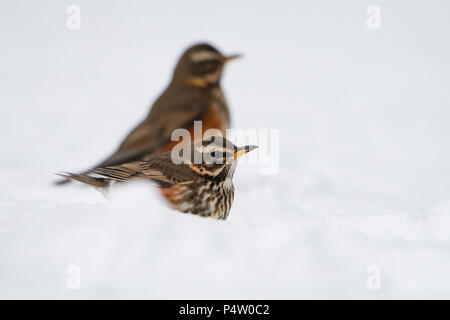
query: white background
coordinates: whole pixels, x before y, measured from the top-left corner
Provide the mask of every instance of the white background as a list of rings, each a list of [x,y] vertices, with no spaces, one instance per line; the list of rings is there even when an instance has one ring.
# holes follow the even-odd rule
[[[0,1],[0,298],[443,298],[450,298],[450,131],[449,63],[450,49],[449,1],[132,1]],[[262,176],[258,165],[240,165],[235,176],[236,198],[227,222],[176,213],[164,207],[151,186],[138,184],[113,190],[109,201],[93,189],[74,184],[61,188],[53,187],[54,171],[75,171],[89,167],[111,152],[122,138],[148,112],[148,108],[169,81],[175,62],[186,47],[198,41],[209,41],[225,53],[243,52],[245,58],[228,65],[222,82],[232,111],[233,127],[280,129],[280,169],[277,175]],[[66,8],[74,3],[81,7],[81,30],[68,31]],[[366,29],[367,7],[373,3],[381,7],[381,30]],[[81,267],[81,290],[67,290],[67,266]],[[381,268],[381,290],[369,290],[366,284],[370,264]]]

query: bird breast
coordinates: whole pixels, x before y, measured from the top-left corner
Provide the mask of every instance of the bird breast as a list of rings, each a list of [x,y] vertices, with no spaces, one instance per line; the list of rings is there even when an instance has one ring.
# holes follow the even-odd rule
[[[184,185],[178,187],[175,195],[168,200],[173,204],[176,209],[182,212],[189,213],[205,217],[212,217],[218,219],[226,219],[231,208],[234,197],[234,187],[231,178],[227,178],[220,183],[216,183],[213,181],[209,181],[201,183],[195,183]]]

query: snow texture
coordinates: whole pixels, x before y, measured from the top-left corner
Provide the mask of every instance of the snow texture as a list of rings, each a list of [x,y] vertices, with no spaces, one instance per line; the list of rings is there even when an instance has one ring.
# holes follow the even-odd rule
[[[76,1],[81,9],[81,30],[66,29],[66,10],[72,1],[10,1],[2,6],[0,24],[0,102],[0,151],[0,298],[262,298],[450,298],[450,111],[449,82],[450,78],[449,3],[445,1],[376,1],[381,10],[381,30],[366,29],[367,8],[372,2],[356,1],[253,2],[231,1],[225,5],[209,1],[179,1],[172,3],[141,1]],[[234,181],[237,195],[227,222],[181,214],[166,208],[150,184],[131,184],[113,189],[108,200],[95,190],[75,184],[59,188],[52,185],[57,171],[76,171],[91,166],[114,149],[123,136],[148,112],[148,107],[168,82],[174,63],[186,46],[205,39],[227,53],[243,52],[244,58],[228,65],[222,83],[231,107],[234,128],[280,129],[279,172],[273,175],[260,175],[261,165],[243,164],[237,168]],[[81,268],[81,289],[72,291],[67,286],[69,265]],[[370,291],[368,267],[377,266],[381,272],[381,289]]]

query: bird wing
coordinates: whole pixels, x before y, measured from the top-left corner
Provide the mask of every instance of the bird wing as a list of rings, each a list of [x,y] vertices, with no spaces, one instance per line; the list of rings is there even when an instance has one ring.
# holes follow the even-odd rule
[[[95,166],[93,170],[122,164],[142,159],[150,155],[161,152],[163,147],[170,143],[172,132],[178,128],[187,128],[193,125],[194,120],[200,120],[208,108],[210,103],[209,98],[204,92],[192,89],[182,89],[171,86],[160,96],[153,106],[147,118],[128,134],[119,147],[111,156]],[[56,182],[57,185],[63,185],[75,177],[66,177],[70,179],[61,180]],[[78,178],[88,172],[84,172],[79,174]]]
[[[122,163],[141,159],[146,156],[159,151],[161,148],[170,143],[172,133],[175,129],[193,126],[193,121],[202,119],[202,115],[208,109],[209,101],[205,95],[196,91],[192,92],[183,92],[175,95],[168,89],[157,101],[153,107],[147,119],[140,123],[124,140],[116,152],[96,167],[102,167],[120,164]]]
[[[110,179],[117,181],[126,181],[133,178],[138,177],[146,177],[141,174],[140,165],[140,161],[128,163],[116,166],[104,167],[95,168],[87,172],[92,174],[97,174]]]
[[[170,160],[171,152],[167,152],[162,154],[150,156],[147,161],[140,161],[140,169],[143,175],[151,179],[167,184],[171,185],[176,184],[187,184],[191,183],[195,181],[195,175],[189,167],[185,164],[175,164]]]
[[[93,169],[88,172],[90,174],[96,174],[101,176],[103,180],[106,179],[122,182],[135,178],[151,179],[163,185],[186,184],[193,182],[194,178],[191,171],[185,164],[180,164],[176,165],[171,161],[170,152],[167,152],[162,154],[149,157],[149,160],[136,161],[115,166],[101,167]],[[89,182],[71,177],[69,178],[90,184]]]

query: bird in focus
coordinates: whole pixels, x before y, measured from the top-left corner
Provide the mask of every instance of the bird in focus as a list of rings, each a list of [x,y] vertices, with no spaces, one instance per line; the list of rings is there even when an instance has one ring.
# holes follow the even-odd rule
[[[148,156],[171,150],[179,141],[171,141],[172,131],[181,128],[188,130],[191,135],[195,140],[194,129],[194,121],[202,121],[202,134],[209,129],[215,129],[225,137],[225,131],[230,125],[230,116],[228,107],[220,85],[223,70],[226,63],[239,57],[239,55],[225,56],[210,44],[202,43],[190,47],[183,53],[176,66],[170,83],[153,105],[148,116],[129,133],[114,153],[94,167],[113,166],[132,161],[144,159]],[[57,182],[56,184],[63,184],[71,180],[65,179]]]
[[[95,168],[84,174],[65,173],[60,175],[66,178],[78,181],[99,188],[108,188],[113,182],[125,182],[137,179],[151,180],[161,189],[162,193],[173,209],[186,213],[190,213],[205,217],[212,217],[218,219],[227,219],[234,197],[234,188],[232,180],[239,157],[257,148],[256,146],[237,147],[228,140],[220,136],[214,136],[207,140],[197,142],[183,148],[180,153],[170,151],[160,154],[150,156],[145,160],[135,161],[119,165]]]

